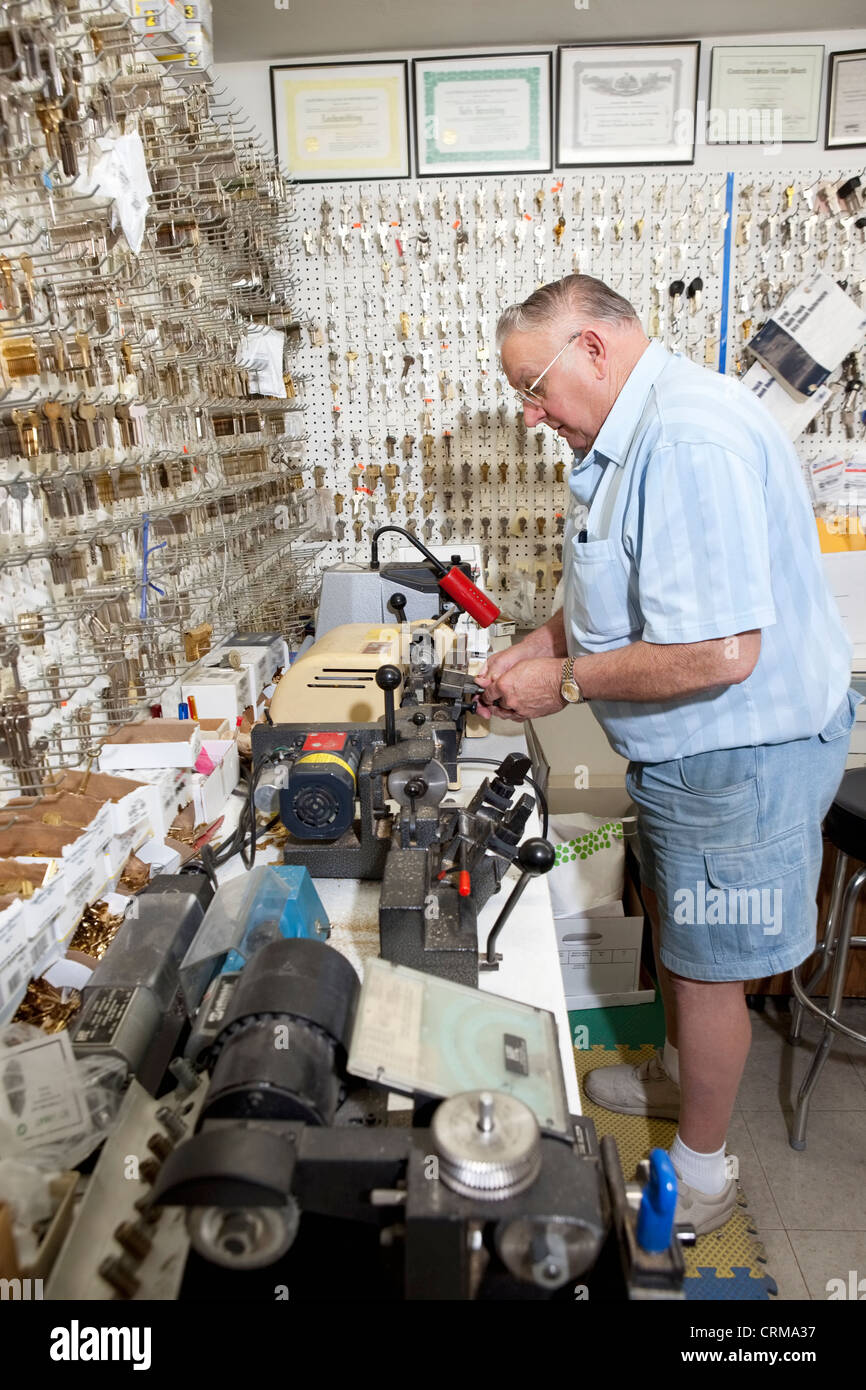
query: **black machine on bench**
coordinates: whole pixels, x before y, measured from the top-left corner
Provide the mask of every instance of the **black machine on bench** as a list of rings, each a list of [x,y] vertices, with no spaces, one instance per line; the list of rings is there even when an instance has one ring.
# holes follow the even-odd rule
[[[259,809],[276,812],[291,835],[283,852],[286,864],[305,866],[312,876],[382,880],[379,917],[382,957],[468,984],[478,983],[477,912],[497,890],[510,864],[517,863],[523,872],[491,936],[482,966],[496,968],[495,942],[509,912],[530,876],[552,868],[554,850],[544,839],[520,842],[535,800],[518,792],[529,772],[530,759],[509,754],[464,807],[444,803],[455,782],[467,718],[474,712],[480,689],[469,674],[464,641],[452,630],[460,609],[453,604],[441,617],[409,624],[353,624],[334,627],[281,679],[271,703],[270,722],[253,727],[253,795]],[[449,597],[487,626],[498,613],[461,570],[454,567],[439,578]],[[446,569],[417,543],[432,565]],[[401,612],[398,593],[391,606]]]
[[[144,1209],[183,1208],[193,1249],[180,1297],[271,1298],[281,1284],[294,1300],[354,1297],[396,1299],[681,1297],[683,1263],[670,1205],[661,1238],[639,1243],[640,1221],[629,1206],[612,1137],[599,1150],[592,1121],[569,1115],[553,1015],[380,961],[368,962],[362,988],[351,964],[322,942],[293,938],[262,947],[243,972],[205,1062],[210,1078],[195,1133],[166,1156]],[[401,1090],[415,1099],[413,1125],[388,1125],[384,1088]]]

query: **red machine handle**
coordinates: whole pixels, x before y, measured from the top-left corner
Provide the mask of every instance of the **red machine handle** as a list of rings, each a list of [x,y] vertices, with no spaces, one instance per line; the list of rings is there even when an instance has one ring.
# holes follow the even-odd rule
[[[483,628],[487,628],[498,618],[500,611],[492,602],[456,565],[439,578],[439,586],[456,602]]]

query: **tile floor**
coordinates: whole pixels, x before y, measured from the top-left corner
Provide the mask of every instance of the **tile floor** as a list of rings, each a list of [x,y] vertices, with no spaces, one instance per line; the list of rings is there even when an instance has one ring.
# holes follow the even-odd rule
[[[799,1084],[809,1066],[821,1025],[806,1015],[802,1040],[795,1048],[786,1043],[790,1014],[768,997],[763,1014],[752,1010],[753,1040],[728,1137],[728,1151],[739,1156],[741,1178],[758,1234],[768,1253],[768,1268],[779,1287],[779,1299],[828,1299],[828,1280],[843,1279],[847,1289],[853,1270],[861,1299],[866,1299],[866,1049],[838,1037],[812,1096],[804,1152],[793,1151],[787,1139]],[[841,1020],[866,1033],[866,1000],[846,1000]]]

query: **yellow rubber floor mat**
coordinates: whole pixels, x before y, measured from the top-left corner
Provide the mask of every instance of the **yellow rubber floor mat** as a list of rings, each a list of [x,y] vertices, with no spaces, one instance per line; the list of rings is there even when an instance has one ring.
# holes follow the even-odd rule
[[[757,1237],[748,1213],[746,1199],[741,1189],[738,1207],[725,1225],[716,1231],[699,1237],[695,1245],[684,1249],[686,1270],[685,1291],[687,1299],[764,1300],[777,1293],[776,1284],[767,1273],[765,1252]],[[607,1065],[636,1064],[652,1056],[656,1045],[646,1044],[641,1046],[596,1046],[583,1050],[574,1047],[575,1064],[579,1081],[583,1113],[592,1119],[600,1138],[609,1134],[615,1137],[626,1182],[633,1180],[638,1162],[647,1157],[653,1147],[669,1148],[676,1134],[676,1122],[639,1116],[621,1115],[594,1104],[585,1093],[583,1079],[590,1070]]]

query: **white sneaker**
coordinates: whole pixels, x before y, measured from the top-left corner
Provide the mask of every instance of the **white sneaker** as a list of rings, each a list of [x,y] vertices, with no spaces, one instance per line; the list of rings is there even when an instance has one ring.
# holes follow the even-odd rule
[[[620,1113],[676,1120],[680,1110],[680,1089],[665,1070],[663,1063],[663,1048],[658,1048],[653,1056],[636,1065],[625,1064],[594,1069],[586,1075],[583,1082],[585,1093],[592,1102],[609,1110]]]
[[[676,1223],[690,1223],[694,1228],[697,1235],[704,1235],[725,1224],[733,1213],[737,1205],[737,1181],[732,1178],[728,1180],[720,1193],[715,1195],[709,1195],[692,1188],[678,1177],[678,1196],[675,1217]]]

